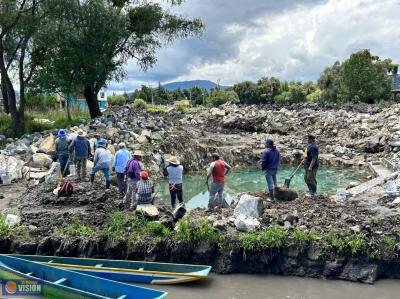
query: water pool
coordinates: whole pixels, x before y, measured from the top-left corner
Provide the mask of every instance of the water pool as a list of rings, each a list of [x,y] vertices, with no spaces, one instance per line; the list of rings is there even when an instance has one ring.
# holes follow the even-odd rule
[[[366,180],[366,173],[355,168],[333,167],[321,167],[317,174],[318,188],[318,192],[331,193],[335,193],[337,189],[344,188],[351,182],[362,182]],[[239,169],[233,169],[226,178],[226,182],[224,195],[228,203],[232,200],[232,196],[239,192],[252,191],[259,191],[265,189],[266,186],[264,174],[257,168],[241,168]],[[208,202],[208,196],[209,196],[205,182],[205,173],[191,173],[189,174],[184,174],[183,187],[184,200],[188,208],[191,209],[198,207],[206,207]],[[170,199],[167,180],[165,179],[157,182],[156,187],[157,199],[170,205]],[[296,190],[302,190],[306,192],[307,188],[303,180],[304,172],[302,168],[292,179],[290,187]],[[278,185],[282,186],[285,179],[290,177],[291,173],[294,171],[294,167],[283,165],[278,174]]]

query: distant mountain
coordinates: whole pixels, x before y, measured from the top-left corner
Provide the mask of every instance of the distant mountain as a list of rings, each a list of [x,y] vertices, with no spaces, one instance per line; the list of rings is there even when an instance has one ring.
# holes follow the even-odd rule
[[[173,82],[161,85],[165,88],[165,89],[169,91],[177,89],[187,89],[193,87],[200,87],[209,90],[219,85],[211,81],[205,80],[190,80],[192,81]],[[229,86],[224,86],[220,85],[220,89],[225,89]]]

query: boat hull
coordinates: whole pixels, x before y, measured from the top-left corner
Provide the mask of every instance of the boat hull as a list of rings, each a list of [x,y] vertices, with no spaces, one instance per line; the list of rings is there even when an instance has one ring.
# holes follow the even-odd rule
[[[122,298],[126,299],[137,298],[143,298],[154,299],[166,297],[167,293],[162,291],[139,287],[96,277],[33,262],[5,255],[0,255],[0,278],[4,280],[33,280],[41,282],[43,286],[43,291],[42,296],[49,298],[69,298],[73,299],[94,298],[104,299],[107,298]]]
[[[61,257],[28,255],[11,255],[24,259],[70,270],[112,280],[124,282],[135,282],[155,284],[175,284],[182,283],[204,279],[209,273],[211,269],[210,266],[183,264],[144,262],[113,260]]]

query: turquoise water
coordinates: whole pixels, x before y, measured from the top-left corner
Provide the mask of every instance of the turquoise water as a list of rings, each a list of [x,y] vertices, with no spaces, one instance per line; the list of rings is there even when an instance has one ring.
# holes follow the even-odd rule
[[[317,174],[318,188],[318,192],[329,193],[336,193],[337,189],[344,188],[348,186],[350,182],[361,182],[365,181],[366,176],[365,172],[361,172],[354,168],[332,167],[321,167]],[[229,203],[232,199],[232,196],[239,192],[250,191],[260,191],[265,189],[266,185],[265,178],[262,172],[256,168],[243,168],[241,169],[233,169],[226,178],[226,183],[224,192],[224,196]],[[184,174],[183,189],[183,196],[188,208],[193,209],[197,207],[206,207],[208,202],[208,193],[204,173]],[[167,179],[157,182],[156,188],[158,200],[170,204],[170,200]],[[290,187],[296,190],[308,191],[304,181],[304,170],[301,168],[291,181]],[[289,166],[283,166],[278,173],[278,185],[282,186],[286,178],[289,178],[295,167]]]

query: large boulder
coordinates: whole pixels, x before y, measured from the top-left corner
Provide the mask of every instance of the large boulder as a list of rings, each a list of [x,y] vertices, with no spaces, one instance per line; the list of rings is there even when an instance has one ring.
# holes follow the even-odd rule
[[[41,153],[37,153],[32,156],[32,167],[37,168],[50,168],[51,165],[53,161],[51,157],[47,154]]]
[[[259,218],[263,211],[263,206],[261,198],[253,196],[247,194],[243,194],[240,198],[238,203],[234,210],[234,216],[237,217],[240,215],[250,216],[252,217]]]
[[[54,135],[51,134],[43,140],[39,145],[39,149],[38,149],[37,153],[42,153],[50,155],[55,155],[56,153],[55,143],[55,139]]]
[[[251,232],[255,230],[260,227],[260,222],[255,218],[250,216],[246,216],[246,215],[241,214],[235,219],[234,223],[237,230],[244,232]]]

